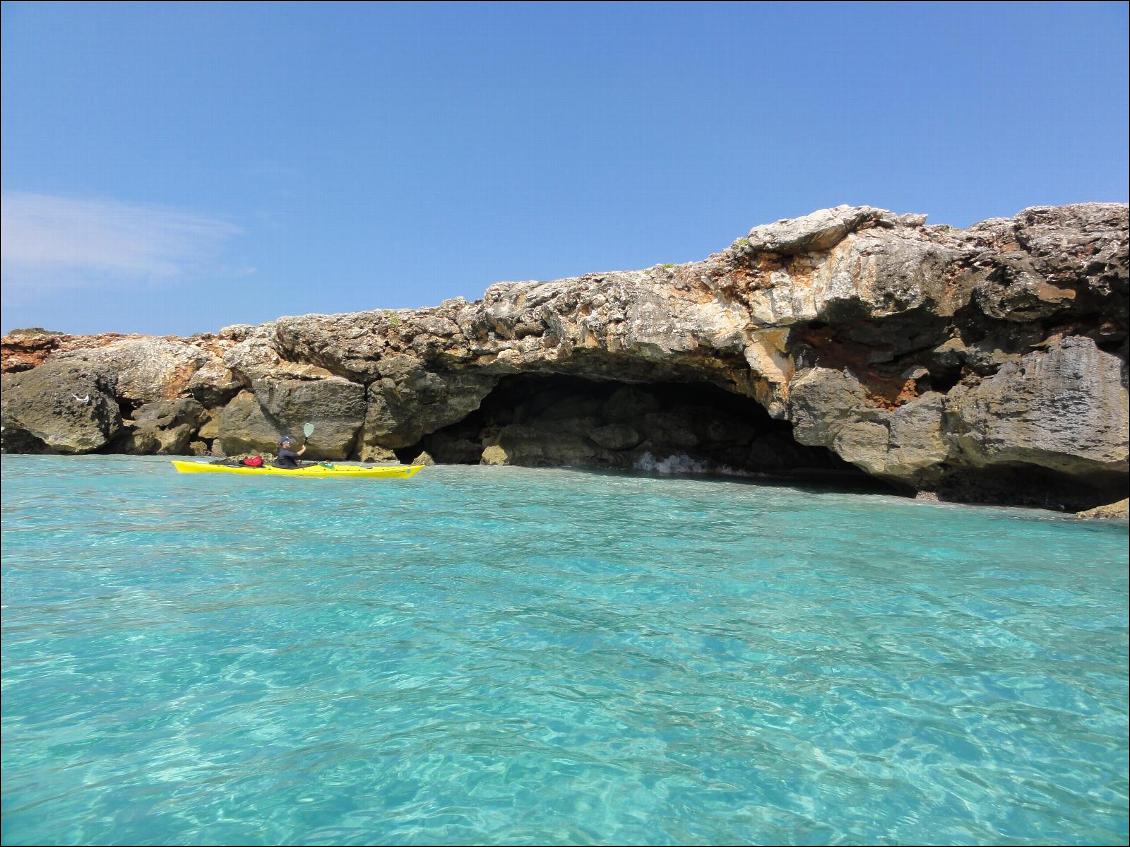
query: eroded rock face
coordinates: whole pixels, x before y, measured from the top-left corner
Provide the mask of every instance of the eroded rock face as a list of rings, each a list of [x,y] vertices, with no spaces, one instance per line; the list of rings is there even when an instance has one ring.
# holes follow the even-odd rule
[[[1010,492],[1043,487],[1054,506],[1115,501],[1127,478],[1126,360],[1128,331],[1127,207],[1118,203],[1029,208],[1012,218],[990,219],[964,230],[926,224],[925,217],[847,205],[761,226],[700,262],[539,282],[493,284],[479,301],[451,300],[431,308],[292,317],[181,339],[116,336],[76,337],[36,330],[3,339],[5,450],[25,442],[75,451],[115,448],[112,414],[77,438],[75,416],[16,387],[17,405],[8,403],[9,381],[67,361],[91,375],[109,405],[135,414],[129,450],[169,450],[184,438],[138,440],[137,413],[155,403],[191,400],[203,407],[202,415],[179,415],[192,443],[233,452],[273,450],[278,434],[316,423],[312,452],[327,458],[403,458],[426,451],[439,461],[614,464],[656,445],[717,456],[741,448],[744,465],[789,469],[819,449],[902,488],[967,499],[1009,499]],[[496,402],[512,379],[571,377],[618,386],[592,408],[512,419],[490,434],[471,425],[478,410]],[[753,436],[718,408],[680,409],[658,401],[653,385],[697,384],[749,399],[787,429],[767,435],[761,413],[748,415]],[[507,401],[530,410],[530,397]]]
[[[33,369],[4,375],[1,393],[4,448],[10,447],[28,452],[89,453],[104,447],[121,428],[121,414],[114,394],[115,386],[112,374],[99,373],[79,362],[51,360]]]
[[[81,348],[58,354],[57,360],[79,363],[94,372],[113,374],[115,378],[116,394],[120,399],[137,405],[162,400],[174,399],[186,389],[192,377],[208,360],[208,355],[191,344],[159,338],[131,338],[95,348]]]
[[[168,455],[182,455],[191,451],[189,445],[205,415],[204,406],[189,397],[180,399],[155,401],[143,405],[134,411],[132,419],[126,422],[113,445],[114,452],[141,455],[161,454]]]
[[[947,428],[964,462],[978,466],[998,464],[1035,465],[1063,473],[1081,475],[1110,474],[1126,476],[1128,469],[1128,402],[1125,361],[1098,349],[1092,338],[1068,337],[1002,366],[996,374],[973,385],[957,387],[947,401]]]
[[[220,451],[225,455],[234,455],[253,452],[274,452],[283,433],[278,424],[269,419],[261,407],[254,392],[242,391],[225,406],[219,415],[217,426]]]
[[[307,451],[304,457],[312,459],[345,459],[352,454],[355,441],[366,416],[365,387],[339,377],[329,377],[324,379],[304,380],[262,378],[254,382],[254,395],[261,409],[280,431],[297,439],[301,437],[305,423],[314,423],[315,429],[307,442]]]
[[[421,368],[416,360],[400,355],[393,355],[382,361],[389,364],[384,371],[387,375],[369,386],[368,411],[365,418],[362,442],[368,450],[406,447],[418,442],[423,436],[462,419],[476,408],[497,382],[496,377],[473,374],[441,374]]]

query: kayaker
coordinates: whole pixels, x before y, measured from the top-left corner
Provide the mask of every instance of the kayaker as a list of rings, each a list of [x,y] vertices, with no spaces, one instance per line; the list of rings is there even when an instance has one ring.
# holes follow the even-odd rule
[[[305,442],[296,452],[292,449],[293,445],[293,441],[290,436],[284,435],[279,442],[279,447],[275,462],[276,467],[284,469],[295,469],[300,467],[297,459],[306,451],[306,446]]]

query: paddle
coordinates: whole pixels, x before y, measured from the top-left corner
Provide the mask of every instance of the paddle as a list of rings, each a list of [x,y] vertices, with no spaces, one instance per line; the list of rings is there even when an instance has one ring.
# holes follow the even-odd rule
[[[308,422],[303,425],[304,441],[304,445],[313,434],[315,430],[314,423]],[[318,463],[333,468],[333,465],[325,461]]]

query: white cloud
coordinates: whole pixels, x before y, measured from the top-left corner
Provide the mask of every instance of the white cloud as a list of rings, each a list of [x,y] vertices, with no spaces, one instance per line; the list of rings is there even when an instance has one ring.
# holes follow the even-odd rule
[[[123,282],[150,283],[171,280],[188,273],[204,271],[215,258],[223,242],[240,232],[239,228],[222,220],[161,207],[98,199],[82,199],[23,192],[3,192],[0,196],[0,259],[5,290],[27,293],[47,287],[89,286]]]

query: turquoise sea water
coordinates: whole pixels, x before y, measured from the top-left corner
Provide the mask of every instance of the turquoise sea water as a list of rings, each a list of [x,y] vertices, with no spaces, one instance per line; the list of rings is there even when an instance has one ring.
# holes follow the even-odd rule
[[[1126,843],[1128,836],[1127,529],[1031,511],[930,505],[883,495],[834,493],[731,481],[480,467],[428,468],[412,480],[308,480],[178,475],[159,458],[5,456],[3,468],[3,843],[99,844],[232,843]]]

